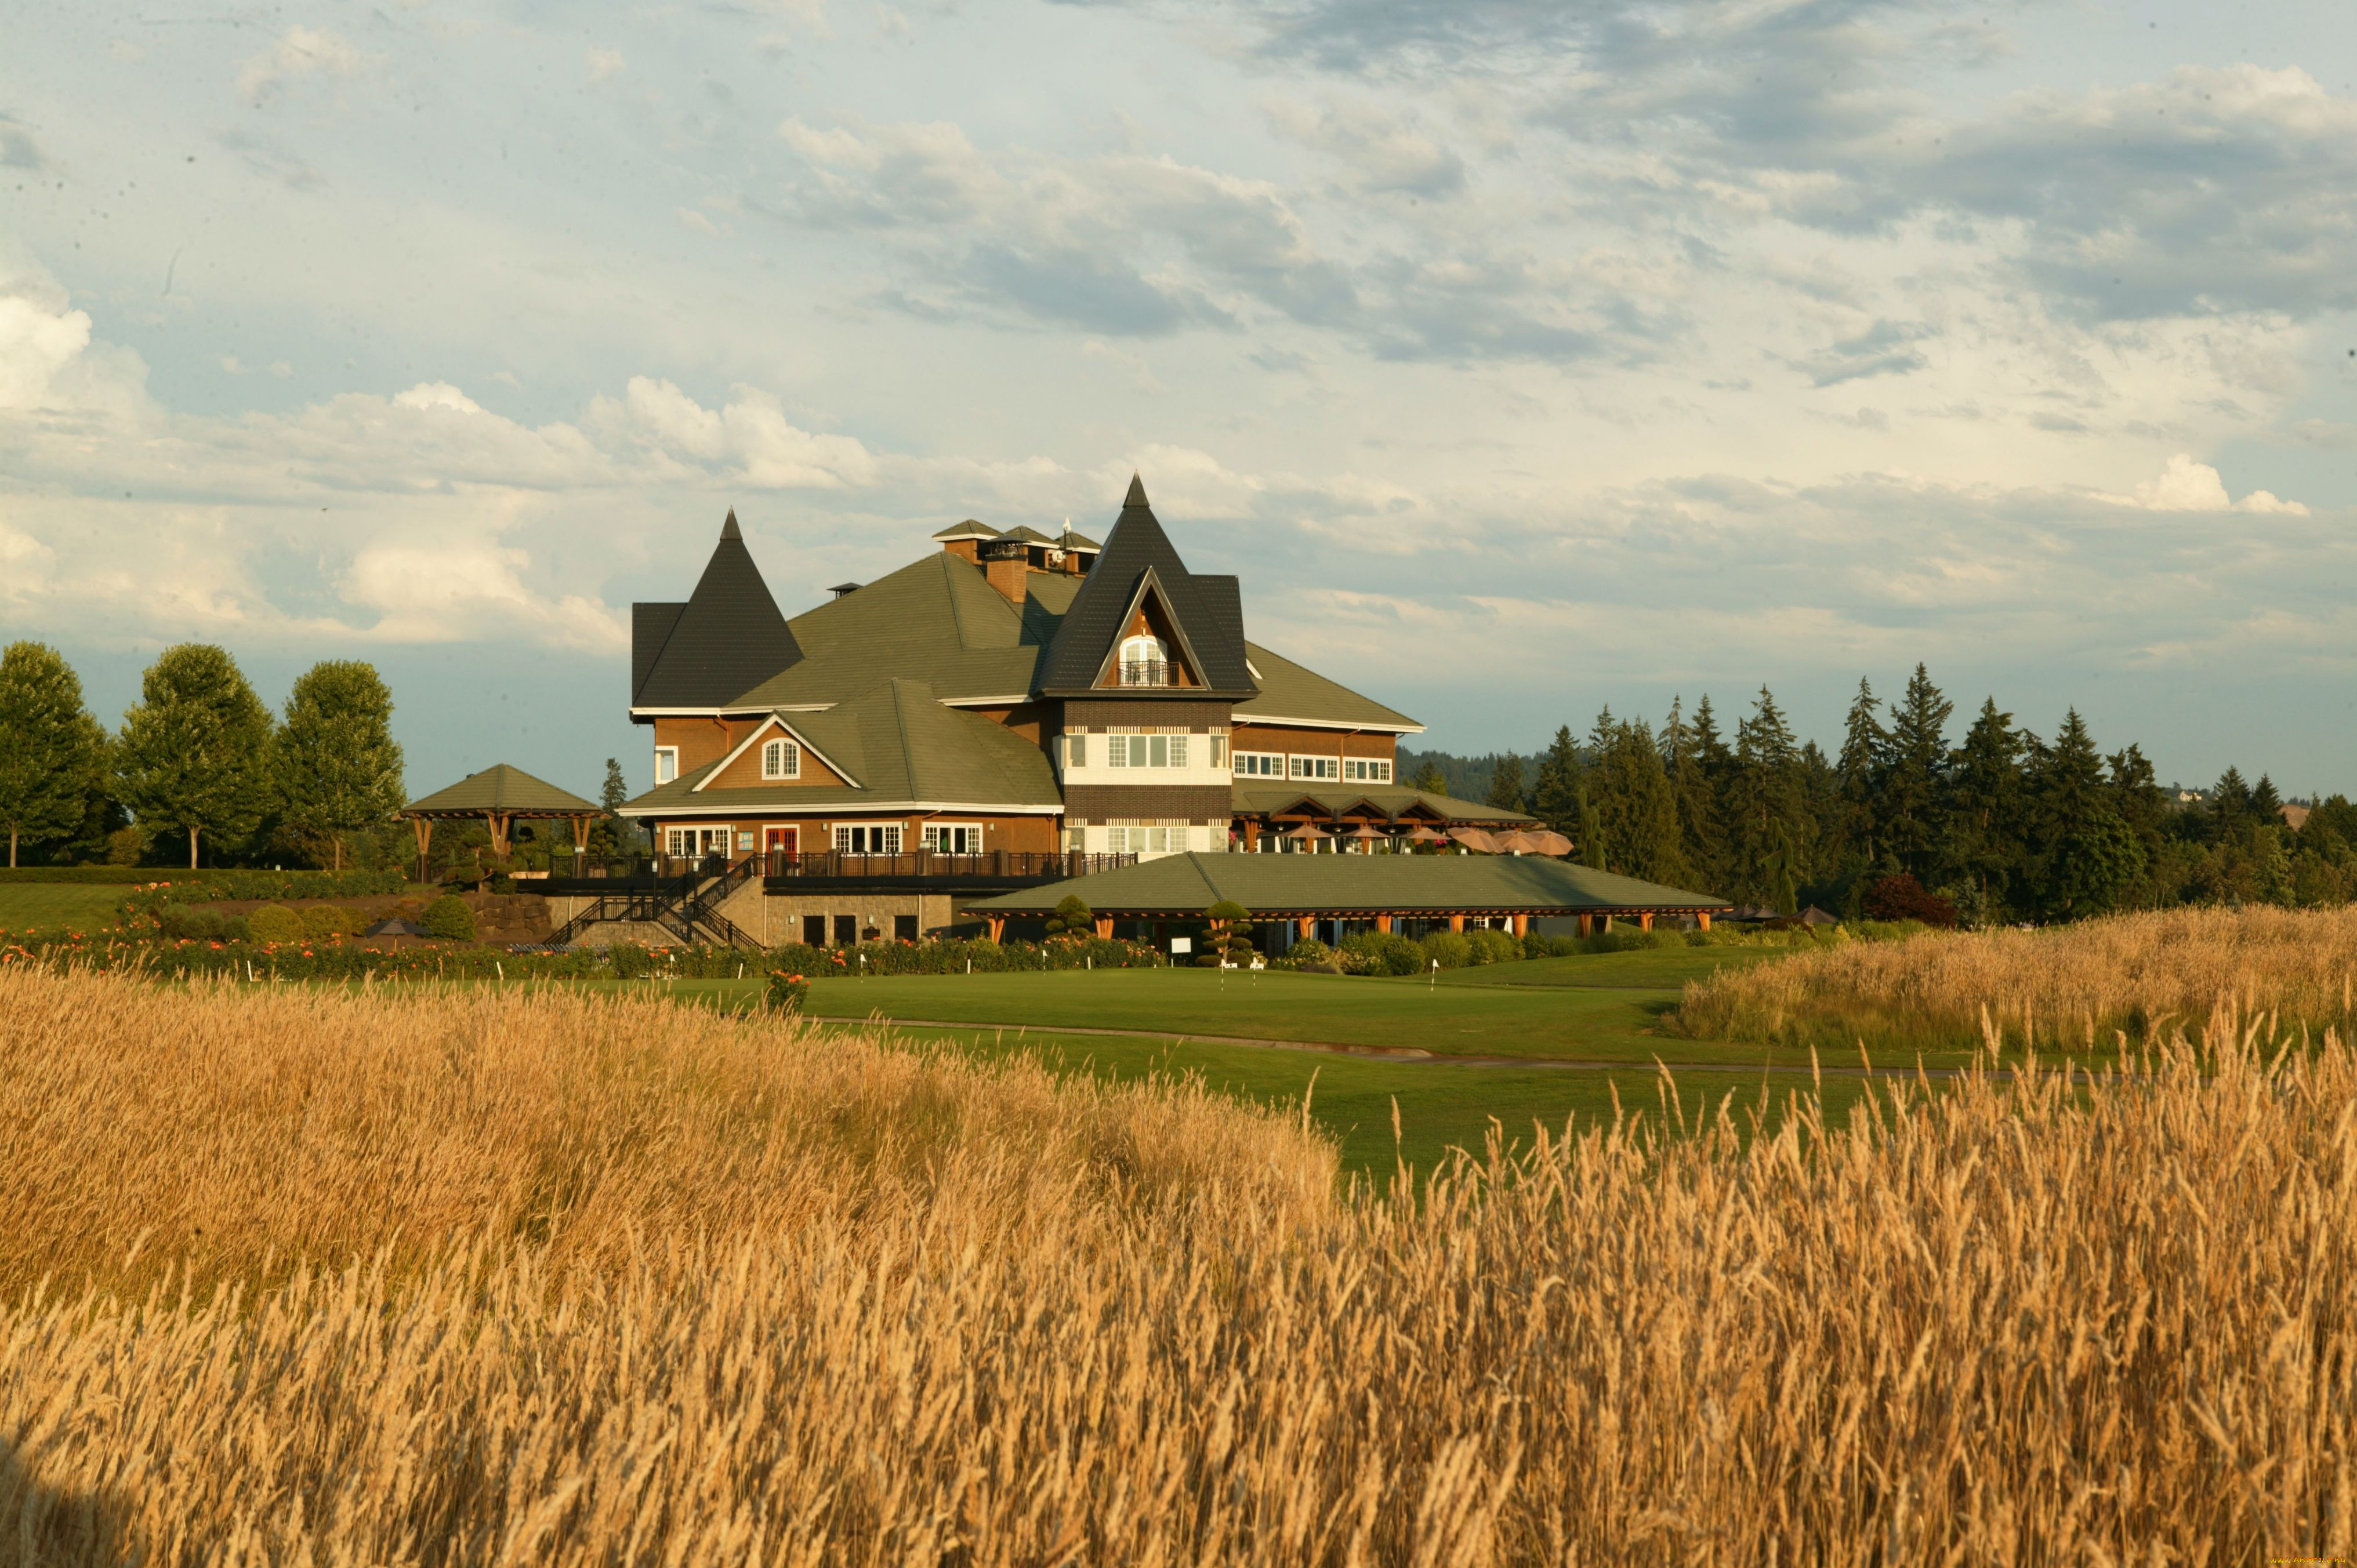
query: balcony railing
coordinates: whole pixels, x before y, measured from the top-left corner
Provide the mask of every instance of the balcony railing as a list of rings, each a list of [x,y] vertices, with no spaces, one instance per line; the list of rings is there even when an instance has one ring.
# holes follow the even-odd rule
[[[769,877],[948,877],[1048,880],[1079,876],[1137,863],[1135,854],[1094,854],[1061,852],[990,852],[957,854],[920,850],[898,854],[784,853],[713,854],[697,857],[662,855],[583,861],[580,872],[559,879],[569,884],[584,879],[647,882],[715,877],[747,861],[756,862],[754,874]]]
[[[1159,660],[1132,660],[1122,662],[1121,685],[1127,687],[1166,687],[1171,684],[1170,676],[1171,667],[1167,661]]]

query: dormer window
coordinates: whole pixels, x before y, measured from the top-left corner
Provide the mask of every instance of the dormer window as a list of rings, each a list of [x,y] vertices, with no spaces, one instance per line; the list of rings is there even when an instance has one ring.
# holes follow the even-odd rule
[[[1124,639],[1119,651],[1120,684],[1125,687],[1164,687],[1172,683],[1166,643],[1152,635],[1136,635]]]
[[[762,777],[766,779],[798,779],[800,771],[800,747],[790,740],[780,738],[768,741],[762,748]]]

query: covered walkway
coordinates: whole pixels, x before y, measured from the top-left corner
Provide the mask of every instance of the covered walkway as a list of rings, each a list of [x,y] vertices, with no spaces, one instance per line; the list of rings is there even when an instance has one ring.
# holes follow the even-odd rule
[[[1524,934],[1532,918],[1574,917],[1586,933],[1601,918],[1627,918],[1650,929],[1658,916],[1694,917],[1702,929],[1732,904],[1717,897],[1651,884],[1556,860],[1534,856],[1189,854],[1169,856],[970,903],[964,908],[986,920],[996,939],[1009,920],[1045,918],[1067,897],[1079,896],[1094,915],[1099,934],[1110,936],[1117,920],[1197,919],[1209,906],[1226,899],[1245,907],[1256,922],[1283,921],[1305,938],[1321,922],[1384,931],[1491,925]]]

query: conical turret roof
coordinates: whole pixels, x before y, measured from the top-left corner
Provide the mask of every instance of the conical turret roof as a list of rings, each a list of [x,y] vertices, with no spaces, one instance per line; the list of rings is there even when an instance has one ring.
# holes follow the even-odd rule
[[[1242,700],[1254,693],[1244,650],[1238,585],[1234,577],[1197,576],[1189,572],[1154,515],[1139,476],[1134,474],[1120,515],[1096,562],[1080,585],[1041,663],[1038,685],[1043,694],[1076,694],[1091,691],[1122,634],[1124,622],[1149,575],[1205,683],[1203,689],[1173,689],[1168,694]]]
[[[800,660],[802,651],[746,546],[732,508],[727,513],[716,546],[690,599],[684,605],[640,604],[633,606],[634,708],[716,709]]]

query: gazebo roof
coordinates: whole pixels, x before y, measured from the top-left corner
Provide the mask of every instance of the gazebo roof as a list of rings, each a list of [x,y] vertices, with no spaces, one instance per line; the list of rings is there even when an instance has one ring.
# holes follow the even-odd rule
[[[476,773],[443,789],[408,803],[397,815],[414,817],[479,815],[488,812],[523,817],[564,817],[601,812],[601,807],[506,764],[498,764]]]

